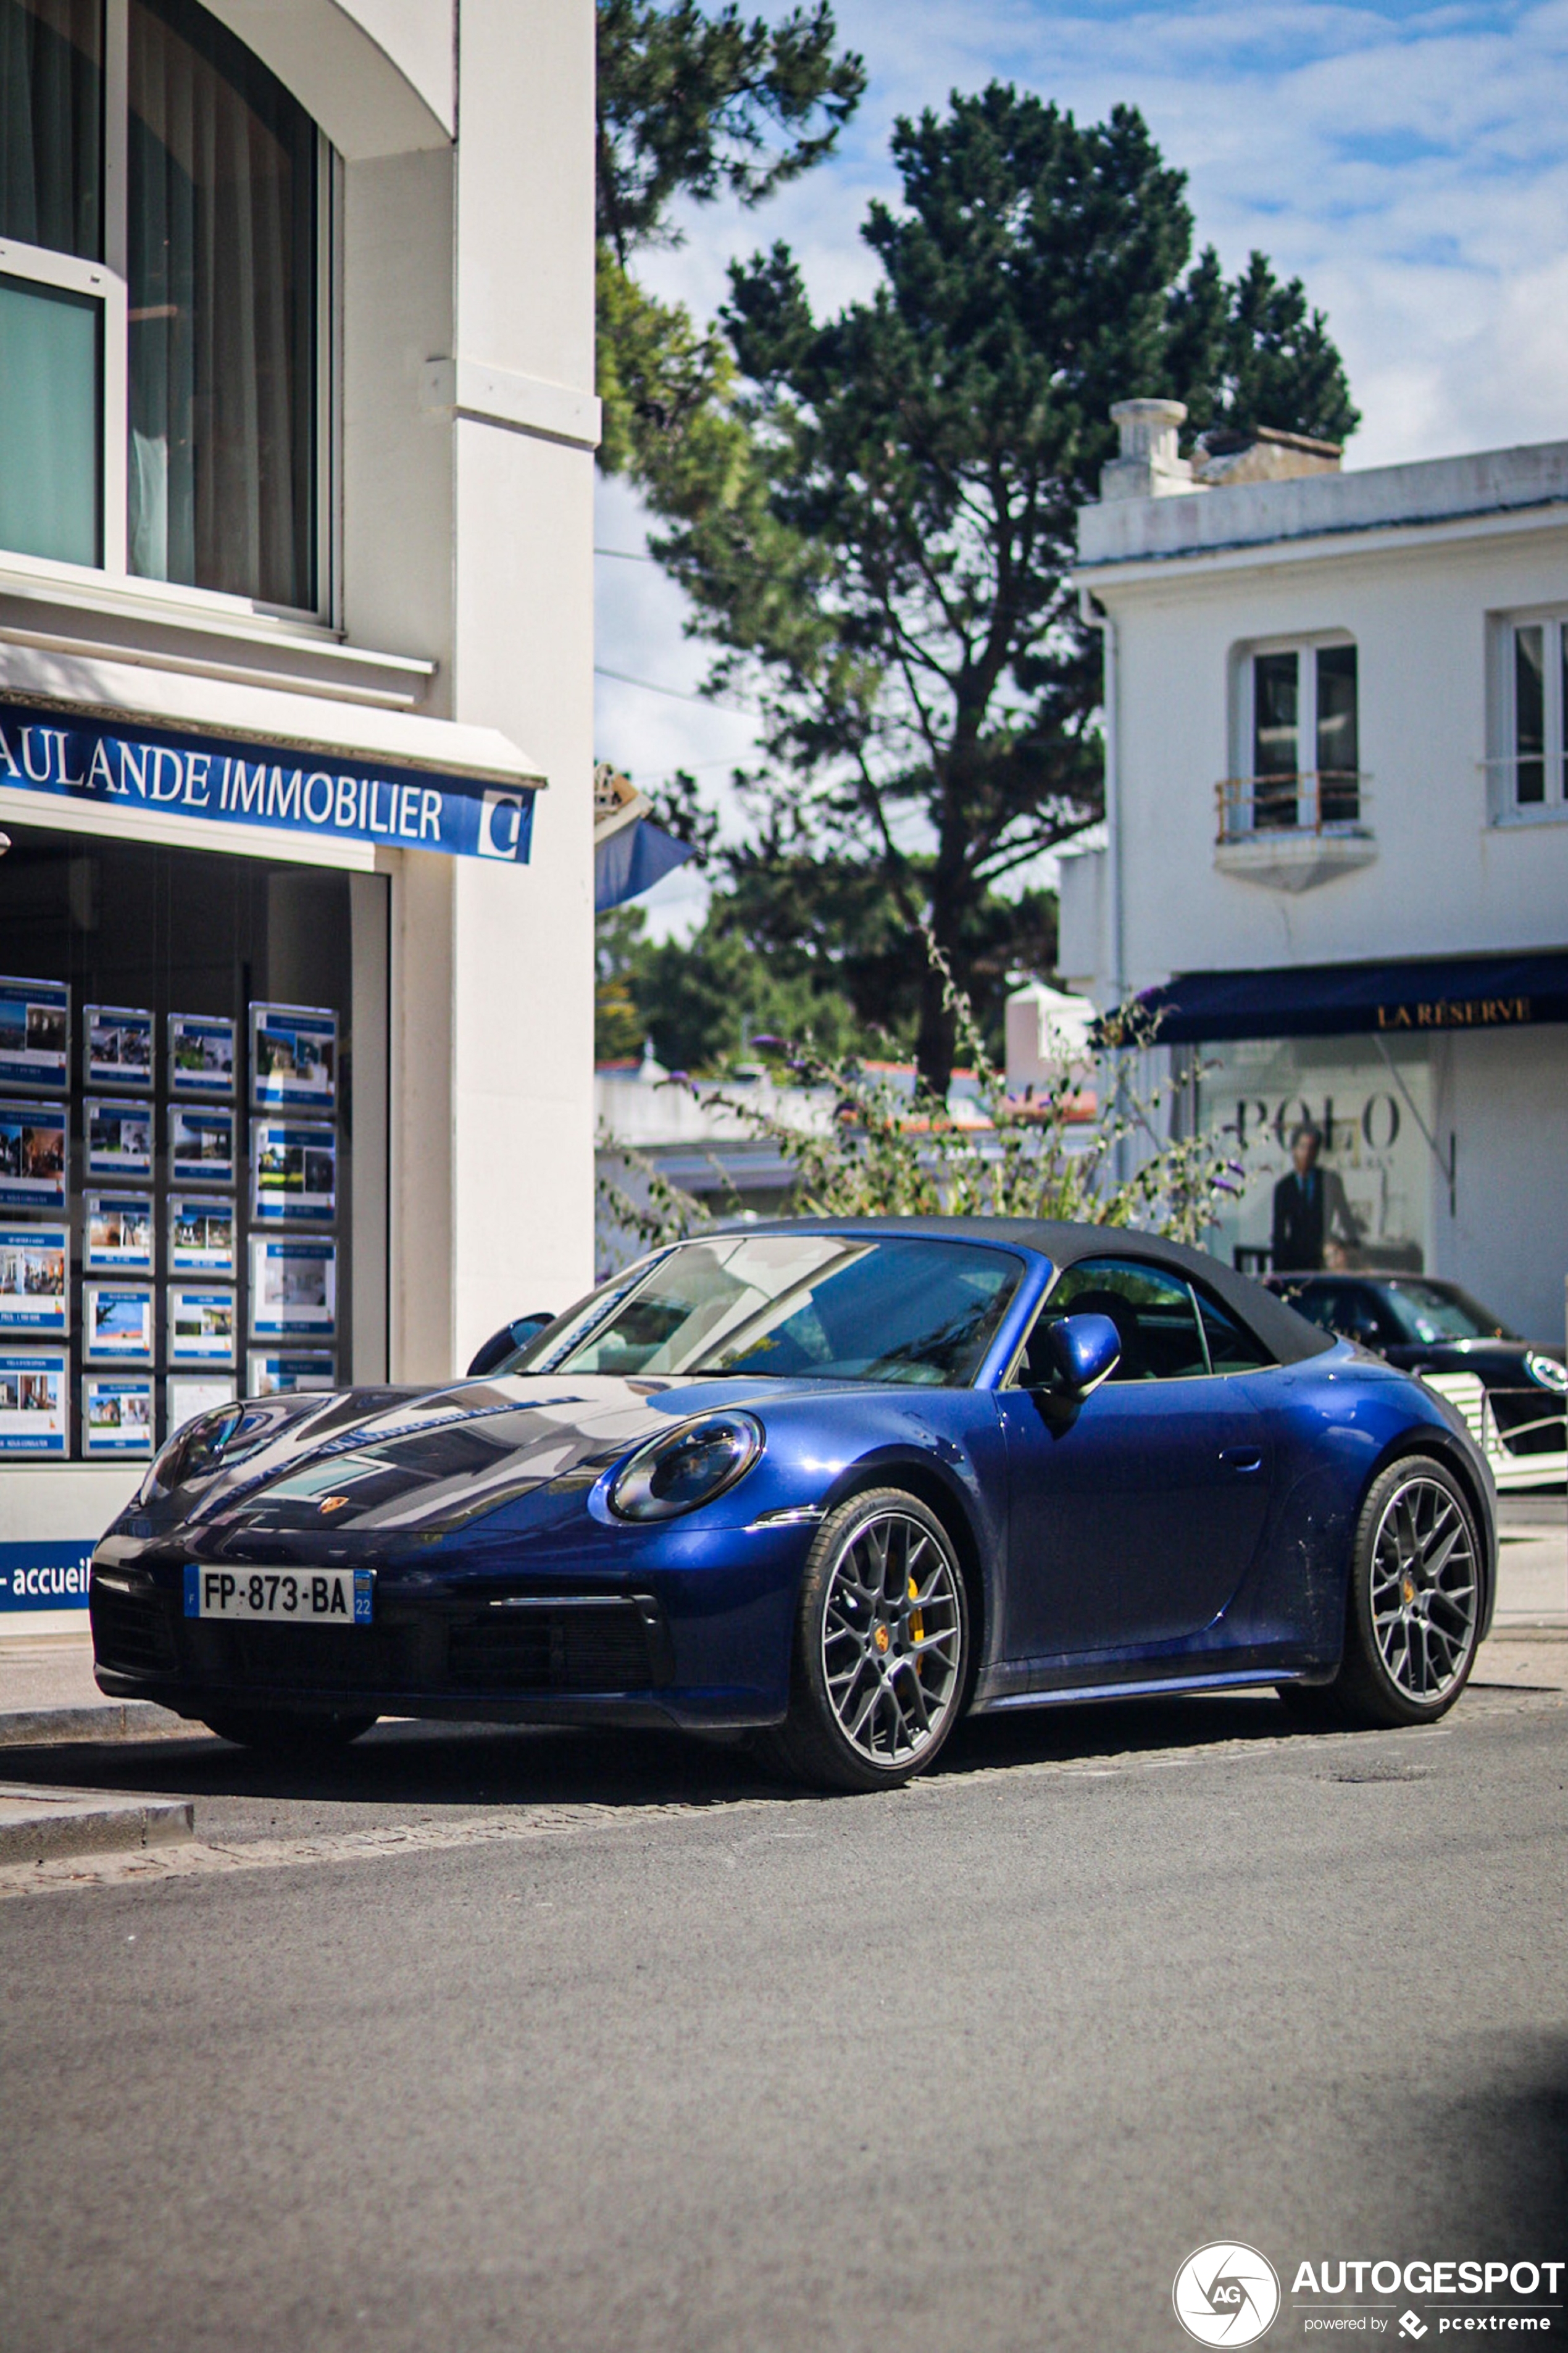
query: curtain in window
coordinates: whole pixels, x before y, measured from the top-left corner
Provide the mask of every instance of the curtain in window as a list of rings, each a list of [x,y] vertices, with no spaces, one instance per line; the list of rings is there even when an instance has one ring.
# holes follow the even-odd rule
[[[101,0],[0,0],[0,236],[90,259],[101,259]]]
[[[133,571],[291,607],[315,603],[315,376],[316,134],[313,124],[277,79],[194,0],[131,0],[129,17],[130,563]]]

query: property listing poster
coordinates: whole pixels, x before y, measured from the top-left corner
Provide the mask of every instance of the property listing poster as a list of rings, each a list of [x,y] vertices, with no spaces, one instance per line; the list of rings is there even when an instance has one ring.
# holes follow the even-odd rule
[[[0,1083],[62,1092],[68,1086],[70,990],[66,984],[0,976]]]
[[[65,1458],[69,1437],[68,1354],[63,1347],[0,1353],[0,1458]]]
[[[172,1097],[231,1096],[235,1091],[236,1022],[230,1018],[171,1012],[169,1018],[168,1092]]]
[[[208,1374],[170,1374],[165,1382],[165,1429],[169,1437],[196,1417],[236,1400],[235,1378]]]
[[[0,1219],[0,1335],[35,1334],[40,1336],[67,1337],[69,1324],[68,1229],[63,1222],[30,1224]]]
[[[208,1183],[233,1187],[235,1180],[235,1113],[230,1109],[174,1103],[168,1107],[170,1180],[177,1184]]]
[[[149,1194],[89,1191],[84,1198],[82,1240],[82,1265],[86,1271],[120,1271],[150,1274],[154,1271],[155,1250],[153,1197]]]
[[[270,1004],[250,1005],[251,1096],[255,1109],[332,1113],[336,1098],[337,1017],[331,1010]]]
[[[86,1282],[82,1288],[83,1356],[89,1362],[132,1362],[152,1365],[155,1350],[155,1293],[153,1285]]]
[[[274,1225],[331,1224],[334,1219],[336,1195],[336,1134],[331,1124],[258,1118],[252,1124],[253,1187],[252,1214],[256,1223]]]
[[[236,1352],[236,1296],[232,1291],[172,1284],[168,1296],[168,1360],[171,1366],[234,1363]]]
[[[115,1459],[149,1456],[153,1449],[153,1386],[151,1377],[89,1374],[82,1380],[82,1451],[89,1459]]]
[[[335,1334],[337,1253],[334,1241],[254,1236],[250,1244],[250,1323],[252,1336],[258,1339],[306,1336],[329,1339]]]
[[[83,1010],[85,1077],[87,1085],[151,1090],[153,1081],[155,1015],[150,1010],[88,1005]]]
[[[68,1131],[66,1106],[37,1103],[0,1103],[0,1208],[19,1208],[64,1213],[67,1208]]]

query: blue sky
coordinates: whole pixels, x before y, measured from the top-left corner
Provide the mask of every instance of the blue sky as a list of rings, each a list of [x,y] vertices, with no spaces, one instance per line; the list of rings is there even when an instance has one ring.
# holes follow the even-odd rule
[[[1057,7],[1034,0],[838,0],[841,34],[866,57],[870,89],[837,158],[753,216],[719,207],[689,219],[685,247],[647,265],[648,282],[707,312],[722,298],[726,259],[781,236],[797,250],[817,306],[829,309],[868,290],[875,270],[857,232],[869,197],[898,192],[886,147],[892,121],[998,75],[1097,120],[1120,100],[1140,106],[1169,161],[1187,172],[1199,242],[1214,241],[1230,270],[1260,245],[1283,274],[1300,273],[1343,351],[1363,423],[1346,456],[1357,467],[1568,435],[1568,0],[1489,5],[1389,0],[1070,0]],[[746,717],[599,679],[598,752],[648,780],[684,764],[716,789],[752,741]],[[683,638],[681,599],[652,565],[605,557],[596,564],[600,665],[689,695],[705,673],[704,649]],[[642,518],[624,488],[601,486],[598,543],[631,552],[642,547]],[[685,929],[700,912],[701,890],[676,875],[647,902],[658,929]]]

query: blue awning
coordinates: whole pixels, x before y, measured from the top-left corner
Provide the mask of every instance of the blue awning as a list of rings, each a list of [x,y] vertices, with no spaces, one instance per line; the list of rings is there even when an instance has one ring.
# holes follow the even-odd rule
[[[644,893],[694,855],[694,845],[679,839],[646,818],[622,827],[595,848],[595,913],[602,913]]]
[[[1425,959],[1187,974],[1140,996],[1139,1005],[1158,1018],[1157,1041],[1162,1044],[1349,1034],[1409,1035],[1512,1028],[1568,1021],[1568,951],[1553,950],[1459,958]]]

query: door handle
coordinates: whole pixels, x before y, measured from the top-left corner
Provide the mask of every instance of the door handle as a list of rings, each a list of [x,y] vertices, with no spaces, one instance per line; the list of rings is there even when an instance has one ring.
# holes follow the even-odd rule
[[[1222,1450],[1219,1459],[1222,1466],[1237,1474],[1248,1474],[1259,1471],[1262,1466],[1263,1457],[1260,1450],[1247,1447],[1234,1447]]]

